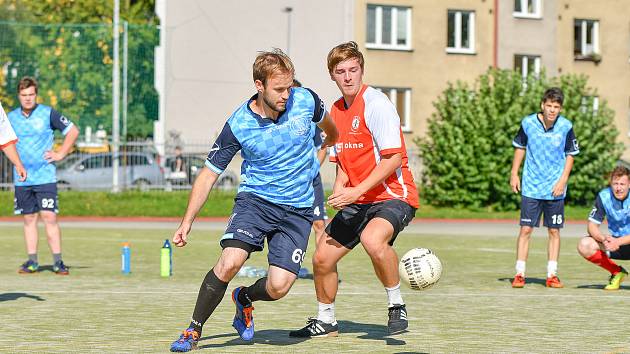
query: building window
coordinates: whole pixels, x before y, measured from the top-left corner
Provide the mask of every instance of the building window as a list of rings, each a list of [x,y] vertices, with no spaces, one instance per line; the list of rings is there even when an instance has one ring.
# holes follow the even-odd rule
[[[599,21],[595,20],[576,19],[574,22],[574,53],[575,59],[587,59],[598,61],[600,51],[599,48]]]
[[[448,10],[447,48],[446,49],[447,53],[475,54],[475,13],[471,11]]]
[[[394,105],[399,115],[400,119],[401,128],[403,132],[411,132],[411,88],[400,88],[380,87],[376,87],[376,89],[384,93],[390,100]]]
[[[520,72],[524,80],[526,79],[528,75],[533,75],[538,78],[540,71],[540,56],[530,55],[524,55],[516,54],[514,57],[514,69],[519,72]]]
[[[542,8],[541,4],[542,0],[514,0],[514,9],[513,16],[521,18],[535,18],[539,19],[542,18]]]
[[[367,31],[366,48],[401,50],[411,50],[411,25],[412,21],[411,14],[411,8],[407,7],[401,7],[374,5],[367,5]]]
[[[590,109],[592,110],[592,114],[595,115],[598,113],[599,105],[599,96],[583,96],[581,101],[580,110],[583,114],[584,113],[588,112],[589,108],[589,101],[590,103]]]

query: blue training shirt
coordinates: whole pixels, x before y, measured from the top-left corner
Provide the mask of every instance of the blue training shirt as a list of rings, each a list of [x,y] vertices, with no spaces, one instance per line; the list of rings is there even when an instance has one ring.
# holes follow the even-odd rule
[[[543,123],[535,112],[522,120],[520,129],[513,141],[513,147],[526,149],[526,154],[522,177],[522,195],[531,198],[545,200],[563,199],[566,194],[566,187],[563,195],[556,197],[552,196],[552,190],[554,185],[560,178],[564,169],[567,155],[577,155],[579,151],[579,146],[570,121],[563,116],[558,116],[552,127],[546,130]]]
[[[23,115],[21,107],[11,111],[8,115],[9,120],[18,138],[16,147],[21,160],[28,174],[26,181],[20,182],[14,167],[14,180],[16,186],[26,186],[56,183],[56,169],[54,164],[47,162],[44,158],[44,152],[52,150],[54,139],[54,130],[60,130],[64,136],[74,124],[51,107],[39,104],[33,110],[28,117]]]
[[[597,224],[601,224],[606,217],[608,220],[608,229],[613,237],[622,237],[630,234],[630,200],[627,198],[623,200],[616,199],[610,187],[608,187],[601,190],[597,195],[594,206],[589,215],[588,220]]]
[[[208,155],[206,167],[219,174],[223,172],[239,149],[244,160],[241,167],[241,183],[237,192],[250,192],[273,203],[288,205],[301,208],[312,207],[314,199],[312,181],[320,169],[316,162],[314,140],[316,124],[322,120],[326,112],[324,104],[314,92],[305,88],[294,87],[291,90],[285,111],[281,113],[276,121],[262,117],[251,110],[250,102],[256,99],[257,94],[244,103],[230,116]]]

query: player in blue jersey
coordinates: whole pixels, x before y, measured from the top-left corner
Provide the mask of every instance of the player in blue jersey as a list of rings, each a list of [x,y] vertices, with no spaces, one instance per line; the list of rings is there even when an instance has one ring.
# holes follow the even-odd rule
[[[20,181],[15,177],[15,214],[23,215],[24,221],[24,234],[27,252],[29,259],[19,268],[18,273],[33,273],[38,271],[38,261],[37,257],[38,237],[37,222],[40,215],[44,223],[47,235],[48,244],[53,256],[53,272],[66,276],[69,272],[62,259],[61,234],[57,219],[58,205],[55,162],[60,161],[69,153],[79,134],[78,130],[71,121],[50,107],[37,103],[38,84],[35,79],[28,77],[23,77],[18,84],[18,98],[21,106],[9,113],[8,118],[18,138],[17,149],[28,173],[28,180]],[[59,130],[65,137],[61,146],[57,151],[53,150],[54,130]],[[13,173],[17,176],[17,170]]]
[[[322,146],[331,146],[336,140],[338,133],[320,98],[310,89],[293,87],[294,68],[289,57],[279,50],[259,53],[253,65],[253,78],[257,93],[237,108],[227,121],[209,153],[205,167],[195,180],[184,218],[173,237],[173,242],[178,248],[186,245],[193,220],[203,205],[216,180],[240,149],[244,161],[241,167],[241,181],[232,214],[220,243],[223,250],[216,264],[207,274],[201,285],[190,325],[171,346],[171,351],[188,351],[195,348],[204,324],[223,298],[229,283],[252,253],[263,249],[266,238],[268,246],[269,274],[247,287],[237,287],[231,294],[237,310],[232,324],[242,339],[252,341],[254,333],[253,309],[252,302],[278,300],[286,295],[296,278],[305,254],[313,218],[313,192],[312,181],[318,171],[313,141],[316,123],[328,135]]]
[[[630,170],[622,166],[617,166],[610,175],[609,186],[601,190],[597,196],[593,208],[588,217],[588,235],[580,240],[578,244],[578,252],[587,260],[603,268],[611,273],[609,283],[605,286],[604,290],[618,290],[621,283],[629,273],[623,268],[610,259],[630,260],[630,221],[628,217],[630,213],[630,203],[628,203],[628,197],[630,185]],[[609,235],[604,233],[598,228],[606,217],[608,224]]]
[[[511,172],[510,184],[513,192],[522,194],[520,222],[520,230],[517,242],[516,274],[511,287],[522,288],[525,284],[525,274],[530,238],[534,227],[539,227],[540,217],[544,213],[544,226],[548,228],[548,259],[546,287],[559,288],[564,287],[557,275],[558,261],[560,243],[560,229],[564,224],[564,201],[569,177],[574,161],[574,156],[580,152],[571,122],[560,114],[564,98],[562,91],[558,88],[551,88],[545,91],[541,101],[541,111],[525,117],[513,142],[515,149]],[[519,178],[519,168],[524,158],[525,161],[522,174],[523,184]]]
[[[0,148],[14,165],[18,176],[19,176],[19,181],[25,181],[27,177],[27,171],[25,169],[17,151],[16,144],[18,140],[5,112],[1,104],[0,105]]]
[[[314,196],[313,213],[313,223],[312,228],[316,238],[316,246],[324,230],[326,221],[328,218],[325,206],[325,198],[321,175],[319,171],[313,181]],[[327,155],[327,148],[322,148],[322,144],[325,137],[319,127],[316,127],[316,131],[314,135],[313,142],[315,146],[317,160],[320,166],[324,163]],[[292,86],[297,87],[302,87],[301,83],[295,78]]]

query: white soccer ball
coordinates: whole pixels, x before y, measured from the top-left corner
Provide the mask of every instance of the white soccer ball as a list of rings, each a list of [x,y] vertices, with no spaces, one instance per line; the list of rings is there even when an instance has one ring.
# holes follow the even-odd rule
[[[442,265],[438,257],[430,249],[422,248],[415,248],[410,250],[400,259],[399,266],[399,271],[401,279],[413,290],[425,290],[431,287],[438,282],[441,276],[442,269]]]

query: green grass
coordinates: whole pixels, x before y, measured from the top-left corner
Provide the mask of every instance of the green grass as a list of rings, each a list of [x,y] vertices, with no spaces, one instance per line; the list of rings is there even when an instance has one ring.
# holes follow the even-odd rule
[[[253,345],[241,342],[231,327],[233,307],[228,295],[235,286],[252,284],[253,278],[237,278],[232,282],[224,299],[206,325],[200,345],[204,352],[250,353],[394,353],[585,352],[630,352],[625,312],[630,286],[624,284],[618,293],[600,290],[608,278],[605,272],[581,259],[575,252],[576,238],[564,238],[559,273],[566,287],[562,289],[547,289],[543,286],[546,253],[544,237],[532,238],[528,268],[529,282],[524,289],[512,289],[509,282],[513,272],[515,239],[511,236],[476,236],[420,235],[403,232],[395,245],[399,254],[412,247],[421,246],[433,249],[443,262],[444,270],[441,281],[434,288],[421,292],[404,289],[403,296],[409,309],[410,329],[406,334],[386,336],[386,295],[374,275],[370,261],[360,247],[343,259],[338,268],[342,279],[336,305],[341,337],[304,341],[289,339],[288,331],[303,326],[306,318],[315,314],[317,305],[311,280],[299,279],[287,297],[277,302],[259,302],[255,303],[256,335]],[[174,252],[174,275],[170,278],[159,277],[159,256],[162,242],[174,230],[64,228],[64,259],[71,268],[71,276],[60,277],[47,270],[34,275],[17,275],[16,268],[25,259],[21,227],[0,225],[0,239],[4,250],[0,262],[0,352],[145,352],[150,353],[167,352],[170,344],[188,323],[201,281],[217,257],[219,231],[194,230],[191,244]],[[132,275],[120,275],[120,243],[128,240],[132,243]],[[51,258],[41,235],[40,263],[49,266]],[[266,252],[254,254],[248,264],[261,266],[266,264]]]
[[[58,194],[61,211],[61,216],[143,216],[166,217],[179,217],[183,215],[187,204],[189,191],[162,192],[158,191],[138,192],[131,191],[115,194],[104,192],[91,192],[63,191]],[[499,212],[488,209],[469,209],[436,207],[421,201],[421,207],[417,212],[416,217],[423,218],[443,218],[506,219],[517,220],[519,216],[519,211]],[[198,216],[215,217],[229,216],[233,205],[234,191],[227,191],[217,190],[211,192],[209,199]],[[13,192],[0,192],[0,216],[13,216]],[[571,221],[580,220],[585,220],[591,207],[574,206],[568,205],[566,209],[566,219]],[[328,215],[333,216],[335,211],[329,208]]]

